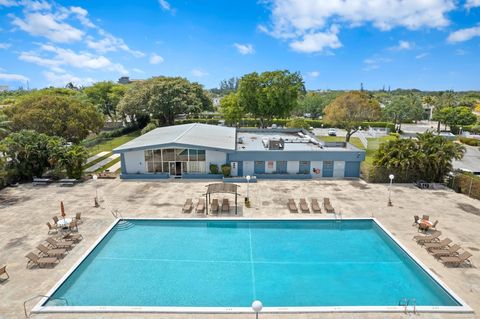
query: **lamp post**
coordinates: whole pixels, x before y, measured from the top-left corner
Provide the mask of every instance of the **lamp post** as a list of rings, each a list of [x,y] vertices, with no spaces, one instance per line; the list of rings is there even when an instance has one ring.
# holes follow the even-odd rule
[[[388,206],[393,206],[391,200],[391,190],[392,184],[394,177],[393,173],[392,175],[391,173],[389,176],[390,181],[389,188],[388,193],[389,191],[388,200]]]
[[[262,302],[258,300],[257,300],[253,301],[253,302],[251,306],[254,311],[256,314],[256,319],[258,319],[258,313],[262,310],[263,306]]]
[[[98,198],[98,186],[97,181],[98,177],[95,173],[92,177],[93,181],[94,179],[95,188],[95,192],[94,207],[99,207]]]
[[[249,201],[249,182],[251,178],[251,176],[249,175],[246,176],[247,186],[247,193],[246,200],[244,201]]]

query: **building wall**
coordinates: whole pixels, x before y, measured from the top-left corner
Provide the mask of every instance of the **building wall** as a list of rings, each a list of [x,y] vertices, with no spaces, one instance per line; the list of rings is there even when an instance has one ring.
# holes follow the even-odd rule
[[[334,161],[334,166],[333,177],[344,177],[345,169],[345,161]]]
[[[297,174],[299,171],[299,161],[288,161],[287,164],[287,173],[292,174]]]
[[[206,158],[207,172],[209,172],[209,168],[211,164],[217,164],[220,170],[221,165],[222,165],[226,164],[227,156],[226,152],[214,151],[210,150],[206,150]]]
[[[243,161],[243,176],[252,175],[254,174],[254,161]]]
[[[130,174],[145,173],[146,173],[145,160],[144,153],[143,149],[138,151],[132,151],[123,153],[124,155],[126,173]]]

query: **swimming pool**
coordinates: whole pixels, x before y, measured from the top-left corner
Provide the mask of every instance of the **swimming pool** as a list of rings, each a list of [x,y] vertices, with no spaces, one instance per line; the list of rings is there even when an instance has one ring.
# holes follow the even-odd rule
[[[50,291],[49,296],[32,310],[41,312],[72,311],[140,311],[237,312],[249,311],[253,300],[258,299],[263,302],[265,311],[404,311],[402,304],[406,299],[416,300],[416,311],[467,311],[471,310],[455,294],[443,285],[412,256],[374,219],[328,220],[154,220],[130,219],[120,223],[115,223],[77,265]]]

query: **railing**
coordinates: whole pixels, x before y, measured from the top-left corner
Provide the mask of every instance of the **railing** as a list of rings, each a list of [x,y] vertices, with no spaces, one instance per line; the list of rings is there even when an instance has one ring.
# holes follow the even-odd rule
[[[404,297],[399,301],[399,306],[403,306],[404,308],[404,313],[407,314],[408,312],[408,307],[411,305],[413,305],[413,313],[416,314],[416,300],[415,298],[411,298],[407,299],[408,298]]]
[[[111,212],[113,216],[117,219],[123,219],[123,217],[118,209],[114,209],[114,211],[112,208]]]
[[[51,298],[50,297],[45,295],[37,295],[35,296],[30,298],[24,301],[23,305],[24,309],[24,312],[25,318],[30,318],[30,316],[31,314],[27,312],[27,308],[26,307],[27,303],[31,301],[40,297],[43,298],[47,298],[47,300]],[[63,300],[65,303],[67,307],[68,305],[68,300],[65,298],[56,298],[52,300]]]
[[[361,142],[365,148],[366,150],[368,147],[368,141],[363,132],[362,131],[358,131],[357,134]]]

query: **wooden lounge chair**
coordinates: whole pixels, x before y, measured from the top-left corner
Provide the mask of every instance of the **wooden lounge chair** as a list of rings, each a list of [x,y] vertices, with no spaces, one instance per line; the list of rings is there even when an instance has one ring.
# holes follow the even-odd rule
[[[32,252],[31,252],[24,256],[28,259],[27,264],[27,268],[32,264],[38,265],[40,267],[47,265],[53,265],[59,262],[59,259],[56,257],[41,257],[37,255]]]
[[[469,258],[472,257],[472,254],[466,251],[461,254],[457,256],[453,256],[449,257],[450,256],[444,257],[440,257],[440,260],[446,265],[450,265],[455,267],[459,267],[462,263],[466,262],[470,263]]]
[[[196,207],[196,213],[203,213],[201,214],[205,213],[205,201],[204,199],[200,199],[197,204]]]
[[[437,242],[423,243],[424,248],[428,249],[426,250],[434,249],[438,249],[448,247],[449,244],[452,243],[452,240],[448,238],[446,238]]]
[[[413,239],[419,244],[436,241],[438,241],[438,237],[442,234],[441,233],[440,231],[436,231],[430,235],[422,236],[414,236]]]
[[[413,222],[412,226],[418,226],[419,219],[420,219],[418,215],[415,215],[414,218],[414,224]]]
[[[69,241],[58,241],[51,237],[46,240],[49,244],[51,246],[55,248],[65,248],[67,249],[72,248],[73,244],[73,242]]]
[[[335,213],[335,211],[333,207],[330,202],[330,199],[328,198],[324,198],[324,207],[327,213]]]
[[[83,223],[83,220],[81,218],[81,214],[79,211],[77,214],[76,212],[75,220],[77,224]]]
[[[294,200],[295,199],[288,199],[288,203],[287,206],[291,213],[298,213],[298,209]]]
[[[319,204],[317,200],[318,199],[312,199],[311,202],[311,208],[314,214],[315,213],[321,213],[321,209]]]
[[[222,212],[228,212],[230,211],[230,207],[229,200],[226,198],[225,197],[222,201]]]
[[[70,223],[68,227],[68,229],[72,232],[78,232],[78,227],[76,219],[73,219]]]
[[[79,233],[69,233],[62,237],[63,240],[67,242],[71,242],[76,243],[82,240],[83,238],[83,236]]]
[[[57,216],[53,216],[52,218],[54,222],[55,225],[57,225],[58,221],[59,220]]]
[[[218,213],[219,211],[219,204],[218,199],[213,199],[211,205],[211,212],[214,213]]]
[[[190,198],[186,200],[184,205],[182,209],[182,212],[185,213],[191,213],[191,212],[193,208],[193,203],[191,198]]]
[[[52,226],[50,222],[47,222],[46,225],[48,226],[49,230],[48,229],[48,234],[54,233],[58,233],[58,230],[55,224],[55,226]]]
[[[436,258],[439,258],[443,256],[458,256],[458,250],[462,249],[461,248],[458,244],[455,244],[451,246],[446,248],[438,249],[433,249],[428,252]]]
[[[307,203],[305,199],[306,198],[301,198],[299,203],[301,211],[303,212],[301,213],[310,213],[310,211]]]
[[[65,255],[67,251],[66,249],[50,249],[41,244],[40,243],[37,247],[37,248],[44,256],[49,257],[61,257]]]
[[[6,265],[4,265],[0,267],[0,276],[2,276],[6,275],[7,277],[3,280],[5,280],[9,279],[9,275],[6,269]]]

